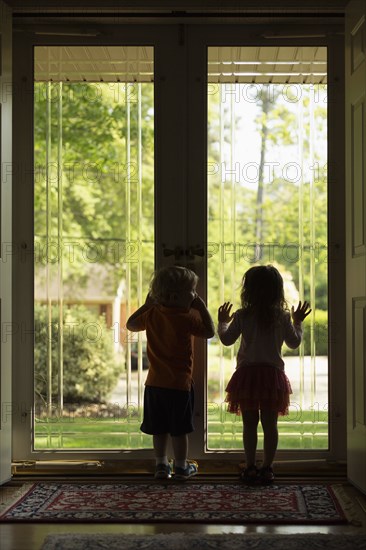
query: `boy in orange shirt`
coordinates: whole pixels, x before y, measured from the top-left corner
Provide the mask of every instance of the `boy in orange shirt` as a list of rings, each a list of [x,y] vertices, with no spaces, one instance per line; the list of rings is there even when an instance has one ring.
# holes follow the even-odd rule
[[[134,332],[146,330],[149,366],[144,395],[144,418],[140,429],[145,433],[153,435],[153,443],[156,461],[155,479],[168,479],[173,475],[167,456],[168,441],[171,436],[175,460],[174,479],[185,480],[196,474],[198,470],[196,463],[187,461],[188,449],[188,434],[194,430],[193,420],[194,395],[192,374],[193,363],[192,336],[210,338],[214,336],[214,324],[204,302],[196,293],[198,278],[196,274],[187,268],[179,266],[172,266],[158,270],[152,280],[149,294],[144,304],[128,318],[127,329]]]

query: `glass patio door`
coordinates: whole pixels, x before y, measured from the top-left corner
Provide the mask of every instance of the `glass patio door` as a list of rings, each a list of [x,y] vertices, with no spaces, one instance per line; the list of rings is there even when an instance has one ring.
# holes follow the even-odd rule
[[[230,300],[236,310],[240,305],[240,285],[243,274],[251,265],[275,264],[283,275],[289,308],[300,300],[309,300],[314,311],[305,324],[304,341],[297,352],[284,349],[286,371],[292,383],[290,414],[279,421],[280,437],[277,460],[304,460],[345,456],[345,439],[344,348],[338,338],[341,314],[337,297],[344,295],[340,255],[339,231],[344,219],[342,207],[342,154],[332,136],[343,131],[342,121],[336,114],[340,108],[342,64],[336,65],[343,44],[323,37],[297,37],[287,28],[292,40],[286,40],[286,31],[278,40],[263,28],[257,32],[248,28],[248,35],[239,26],[191,27],[189,34],[190,75],[188,96],[190,141],[187,184],[192,198],[190,205],[189,242],[197,247],[192,262],[206,284],[206,296],[209,309],[216,322],[218,305]],[[235,358],[239,342],[230,348],[223,348],[216,336],[206,346],[198,344],[200,357],[206,368],[196,373],[196,386],[205,400],[196,408],[199,427],[192,437],[197,456],[233,460],[243,458],[243,428],[241,418],[228,413],[225,401],[225,387],[235,367]],[[259,430],[259,451],[262,446],[262,436]],[[203,242],[204,256],[198,256]]]
[[[186,249],[186,210],[188,206],[185,184],[187,129],[184,105],[186,81],[185,49],[179,42],[179,28],[135,27],[111,27],[108,39],[100,45],[99,39],[84,37],[81,28],[79,38],[54,38],[53,34],[26,38],[17,45],[17,77],[20,82],[32,82],[31,93],[15,95],[16,109],[15,125],[21,125],[25,146],[19,148],[20,161],[34,167],[18,182],[23,202],[18,231],[31,237],[23,242],[23,253],[17,266],[19,279],[22,283],[16,302],[16,318],[30,335],[17,349],[17,375],[27,382],[17,387],[17,402],[22,403],[22,414],[15,418],[14,457],[19,460],[124,458],[128,456],[152,457],[152,439],[140,432],[143,392],[147,366],[144,334],[134,335],[125,330],[126,319],[145,299],[154,267],[175,262]]]
[[[34,174],[27,174],[22,196],[28,202],[19,225],[34,236],[32,254],[25,253],[17,271],[23,284],[16,307],[18,321],[34,328],[34,341],[28,338],[18,352],[19,375],[28,382],[16,389],[25,414],[15,420],[15,457],[23,459],[122,459],[127,457],[152,458],[151,439],[139,431],[146,366],[144,335],[131,335],[124,329],[127,316],[144,301],[153,267],[178,263],[193,268],[200,277],[199,289],[216,323],[218,304],[225,299],[233,300],[237,308],[238,287],[243,271],[255,263],[275,263],[284,271],[292,301],[305,296],[320,310],[327,310],[327,222],[326,166],[327,162],[326,101],[327,49],[324,41],[309,48],[296,47],[298,58],[290,48],[278,49],[274,76],[266,65],[274,65],[273,49],[252,47],[238,27],[172,25],[161,27],[112,28],[107,44],[100,45],[98,38],[59,39],[42,36],[19,47],[18,79],[26,75],[34,84],[34,92],[17,111],[18,123],[22,120],[24,138],[35,142],[31,159],[28,146],[21,147],[24,162],[34,163]],[[229,418],[224,409],[224,386],[234,365],[234,350],[224,351],[214,337],[209,343],[198,341],[195,346],[196,430],[189,439],[191,458],[240,458],[242,450],[241,418]],[[328,380],[327,347],[326,321],[313,317],[308,339],[298,358],[289,358],[296,366],[295,395],[302,413],[306,402],[307,414],[299,419],[296,406],[284,425],[283,456],[299,457],[306,447],[312,457],[328,455]],[[265,129],[254,130],[263,119],[265,90],[273,113],[267,125],[270,130],[262,174],[258,173]],[[293,87],[283,82],[283,72],[294,76]],[[294,78],[298,60],[302,79]],[[22,291],[35,298],[22,301]],[[326,389],[319,403],[319,385]],[[317,346],[320,338],[323,346],[321,355]]]

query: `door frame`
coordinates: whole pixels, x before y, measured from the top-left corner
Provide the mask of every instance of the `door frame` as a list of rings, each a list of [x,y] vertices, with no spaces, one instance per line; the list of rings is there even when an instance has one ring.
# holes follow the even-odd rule
[[[300,38],[283,38],[293,34],[293,25],[276,24],[276,36],[263,39],[269,25],[227,24],[149,24],[113,25],[93,26],[96,35],[90,36],[90,21],[74,20],[73,29],[80,28],[80,36],[68,35],[69,24],[56,23],[19,25],[14,51],[14,133],[15,137],[13,162],[17,169],[14,174],[14,242],[20,253],[14,259],[14,320],[21,329],[14,336],[14,356],[13,371],[15,379],[27,382],[15,385],[14,398],[20,405],[14,417],[13,460],[44,460],[52,456],[49,452],[31,452],[25,446],[32,420],[33,382],[30,376],[33,370],[33,217],[29,207],[33,202],[33,47],[39,45],[154,45],[155,105],[164,104],[164,109],[155,111],[155,160],[156,204],[180,205],[178,209],[157,207],[156,216],[155,241],[169,248],[179,245],[186,248],[207,243],[206,220],[202,213],[207,211],[206,167],[207,89],[206,84],[207,64],[207,45],[319,45],[328,47],[329,117],[328,121],[329,151],[329,212],[329,301],[331,305],[329,322],[330,408],[330,451],[300,451],[278,451],[276,460],[304,460],[315,459],[344,460],[346,453],[345,371],[344,268],[344,118],[341,114],[344,109],[344,48],[340,25],[322,26],[322,37],[314,36],[314,26],[298,25]],[[196,394],[203,396],[196,403],[196,431],[190,436],[190,455],[200,459],[217,460],[218,452],[206,452],[204,432],[206,381],[203,369],[195,369]],[[132,456],[131,451],[111,451],[55,451],[52,455],[66,461],[77,458],[121,460]],[[199,292],[206,298],[205,284],[207,273],[205,261],[200,260],[194,265],[200,277]],[[195,355],[197,363],[205,364],[206,346],[196,340]],[[156,244],[156,265],[166,264],[162,246]],[[153,455],[151,449],[132,452],[135,458],[150,459]],[[238,459],[239,451],[219,452],[220,459]],[[170,186],[173,174],[176,185],[174,189]],[[186,97],[177,108],[178,97]]]
[[[0,398],[1,402],[0,423],[0,484],[4,483],[11,478],[12,437],[12,418],[16,405],[12,400],[12,334],[15,328],[12,318],[12,257],[14,253],[12,238],[12,129],[12,12],[3,0],[0,0],[0,138],[0,171],[1,175],[0,196],[0,230],[1,240],[0,263],[0,310],[1,332],[0,383]]]

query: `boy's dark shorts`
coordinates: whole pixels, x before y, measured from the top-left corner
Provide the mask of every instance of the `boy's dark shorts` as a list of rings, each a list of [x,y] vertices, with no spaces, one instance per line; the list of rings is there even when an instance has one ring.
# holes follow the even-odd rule
[[[194,392],[193,388],[189,391],[149,386],[145,386],[144,395],[144,417],[140,428],[142,432],[152,435],[156,435],[168,433],[172,436],[175,437],[190,433],[194,430],[193,422]]]

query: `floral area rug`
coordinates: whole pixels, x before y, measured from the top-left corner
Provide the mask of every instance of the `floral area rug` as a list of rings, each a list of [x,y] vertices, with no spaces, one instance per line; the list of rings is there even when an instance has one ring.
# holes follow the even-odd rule
[[[316,533],[312,534],[274,535],[262,534],[258,535],[246,534],[234,534],[212,535],[173,533],[168,534],[146,535],[113,535],[109,534],[79,535],[64,534],[58,535],[48,535],[41,550],[119,550],[123,549],[134,550],[230,550],[234,548],[252,550],[366,550],[366,535],[326,534]]]
[[[221,523],[244,524],[254,523],[279,524],[332,524],[347,523],[347,519],[332,487],[318,484],[292,485],[277,485],[268,487],[250,487],[237,483],[160,483],[142,484],[120,483],[106,484],[37,482],[20,498],[0,515],[0,522],[68,522],[133,523],[155,522],[174,523]]]

